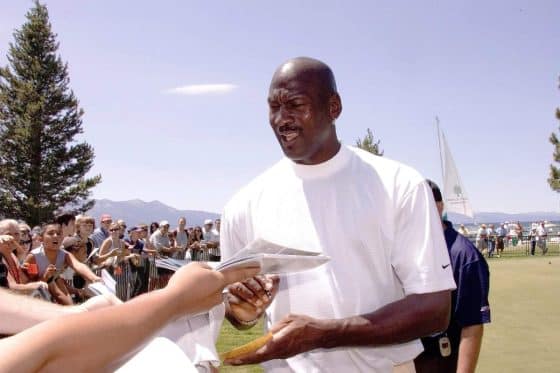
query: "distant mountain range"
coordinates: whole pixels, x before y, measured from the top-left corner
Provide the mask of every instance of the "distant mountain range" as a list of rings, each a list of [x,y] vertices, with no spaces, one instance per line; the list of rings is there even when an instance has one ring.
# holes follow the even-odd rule
[[[532,212],[512,214],[511,213],[491,212],[474,213],[474,221],[477,223],[501,223],[506,221],[511,222],[534,222],[543,220],[550,221],[560,221],[560,213],[554,212]],[[472,223],[473,219],[461,214],[449,213],[448,216],[449,220],[455,223]]]
[[[141,223],[145,223],[149,225],[152,222],[158,222],[162,220],[168,220],[172,228],[176,226],[179,218],[184,216],[187,221],[187,226],[191,226],[202,225],[205,219],[210,219],[214,220],[221,215],[213,212],[190,210],[179,210],[164,204],[158,201],[147,202],[137,199],[125,201],[114,201],[106,199],[97,200],[94,207],[86,213],[98,220],[102,214],[110,214],[114,220],[119,219],[123,219],[129,227]]]
[[[87,213],[97,219],[104,213],[110,214],[114,220],[119,219],[123,219],[130,226],[143,222],[149,224],[154,221],[168,220],[172,227],[176,226],[178,219],[182,216],[186,217],[188,226],[202,225],[205,219],[216,219],[221,215],[214,212],[191,210],[179,210],[169,206],[159,201],[155,201],[147,202],[137,199],[125,201],[114,201],[107,199],[96,200],[95,207]],[[480,223],[495,223],[509,221],[531,222],[543,220],[552,221],[560,221],[560,213],[552,212],[532,212],[512,214],[497,212],[481,212],[475,214],[475,222]],[[472,219],[466,216],[449,212],[448,218],[454,223],[473,223]]]

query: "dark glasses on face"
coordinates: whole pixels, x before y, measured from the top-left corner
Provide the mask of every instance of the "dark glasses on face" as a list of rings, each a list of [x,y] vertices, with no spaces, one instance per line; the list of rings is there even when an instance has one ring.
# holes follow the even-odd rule
[[[117,232],[121,229],[116,228],[114,229],[110,229],[110,232]]]

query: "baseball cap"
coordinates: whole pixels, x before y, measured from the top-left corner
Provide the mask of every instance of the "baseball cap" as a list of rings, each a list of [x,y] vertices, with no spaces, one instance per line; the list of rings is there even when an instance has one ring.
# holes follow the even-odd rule
[[[207,219],[204,221],[204,225],[213,224],[213,220],[211,219]]]
[[[80,240],[75,237],[66,237],[62,242],[62,246],[64,249],[68,249],[73,247],[79,244],[80,242]]]
[[[100,218],[101,222],[103,222],[108,220],[112,220],[112,219],[111,215],[107,214],[103,214],[102,216],[101,214],[101,220]]]
[[[168,221],[166,220],[162,220],[159,224],[160,227],[163,226],[167,225],[168,226],[170,225]]]

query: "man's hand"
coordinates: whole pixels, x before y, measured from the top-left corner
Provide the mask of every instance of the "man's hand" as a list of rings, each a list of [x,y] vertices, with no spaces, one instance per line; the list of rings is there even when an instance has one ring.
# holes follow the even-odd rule
[[[273,335],[272,339],[262,347],[256,351],[231,360],[224,361],[225,364],[238,365],[251,364],[255,364],[274,359],[285,359],[301,353],[322,347],[321,342],[325,333],[329,330],[330,326],[329,320],[321,320],[302,315],[289,315],[283,319],[271,328]]]
[[[260,317],[264,311],[270,304],[273,300],[278,290],[279,280],[278,276],[266,275],[268,276],[256,276],[245,281],[233,284],[228,287],[228,293],[226,297],[226,314],[228,318],[235,326],[240,327],[244,326],[238,322],[250,322]]]

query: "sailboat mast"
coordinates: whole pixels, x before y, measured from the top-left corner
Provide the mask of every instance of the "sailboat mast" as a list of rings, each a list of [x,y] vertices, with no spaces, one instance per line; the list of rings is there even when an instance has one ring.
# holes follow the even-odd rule
[[[439,124],[439,120],[438,116],[435,117],[436,121],[436,126],[438,142],[439,152],[442,181],[443,183],[445,180],[444,169],[442,153],[441,140],[441,133]]]

